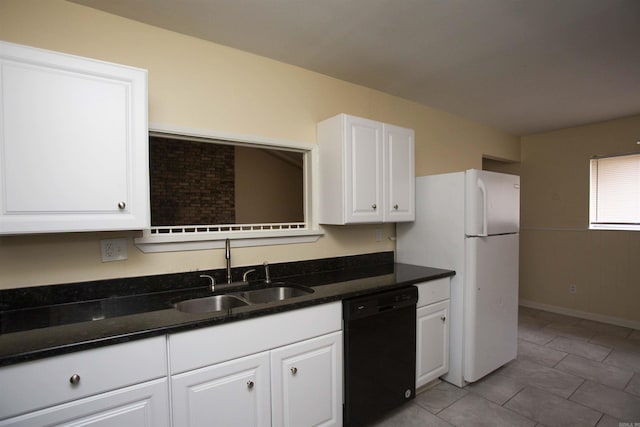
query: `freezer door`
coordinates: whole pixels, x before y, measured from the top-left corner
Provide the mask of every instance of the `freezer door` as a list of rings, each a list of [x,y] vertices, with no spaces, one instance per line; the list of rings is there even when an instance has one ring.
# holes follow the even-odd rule
[[[515,358],[517,354],[518,272],[518,234],[509,234],[496,236],[467,238],[465,246],[466,258],[465,264],[467,273],[465,286],[464,309],[464,379],[469,382],[474,382]]]
[[[520,209],[519,184],[520,180],[518,176],[493,172],[472,169],[466,171],[465,180],[465,191],[466,195],[465,206],[465,235],[470,236],[484,236],[518,232]]]

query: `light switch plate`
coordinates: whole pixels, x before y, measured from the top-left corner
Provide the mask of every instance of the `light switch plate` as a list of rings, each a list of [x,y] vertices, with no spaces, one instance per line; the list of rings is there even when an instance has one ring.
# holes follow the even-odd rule
[[[118,239],[108,239],[100,241],[101,245],[101,254],[102,262],[119,261],[128,259],[127,244],[128,239],[124,238]]]

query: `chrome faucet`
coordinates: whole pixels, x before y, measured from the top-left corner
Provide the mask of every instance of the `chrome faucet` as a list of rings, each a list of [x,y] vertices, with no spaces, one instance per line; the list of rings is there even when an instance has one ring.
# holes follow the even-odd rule
[[[199,276],[202,278],[208,278],[210,281],[210,288],[211,292],[215,292],[215,285],[216,285],[214,276],[203,274]]]
[[[265,271],[265,283],[270,285],[271,281],[269,269],[269,266],[267,261],[264,261],[263,263]]]
[[[243,284],[247,284],[248,282],[248,275],[251,273],[257,271],[254,269],[249,269],[243,273],[242,282]]]
[[[231,270],[231,255],[230,240],[228,237],[225,241],[225,252],[226,266],[227,280],[227,284],[231,284],[232,283]]]

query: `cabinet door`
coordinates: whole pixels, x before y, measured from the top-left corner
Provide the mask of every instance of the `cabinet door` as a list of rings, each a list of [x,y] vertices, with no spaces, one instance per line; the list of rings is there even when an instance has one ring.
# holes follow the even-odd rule
[[[208,425],[230,426],[270,426],[271,420],[269,366],[269,352],[257,354],[172,376],[173,416],[175,426],[196,427]]]
[[[356,117],[346,116],[346,139],[344,149],[346,168],[345,174],[346,184],[346,206],[345,219],[347,223],[382,222],[383,218],[382,197],[383,188],[382,183],[383,170],[382,161],[382,123]]]
[[[415,217],[414,201],[415,197],[414,134],[414,130],[385,124],[384,129],[384,205],[383,209],[385,222],[392,222],[413,221]]]
[[[326,335],[277,349],[271,352],[272,387],[272,413],[274,426],[342,426],[342,331]]]
[[[156,380],[74,401],[1,421],[0,426],[24,427],[33,426],[84,426],[117,427],[126,426],[159,427],[169,426],[169,405],[167,379]]]
[[[0,124],[0,234],[130,229],[149,227],[147,99],[147,74],[144,70],[7,43],[0,43]]]
[[[448,372],[449,346],[449,306],[450,300],[440,302],[417,309],[417,326],[416,331],[417,335],[416,376],[416,388],[422,386]]]

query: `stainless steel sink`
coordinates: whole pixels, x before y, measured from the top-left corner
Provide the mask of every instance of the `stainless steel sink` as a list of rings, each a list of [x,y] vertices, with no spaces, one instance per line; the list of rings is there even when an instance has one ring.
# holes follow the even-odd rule
[[[314,289],[298,286],[273,286],[266,288],[247,291],[238,294],[252,304],[266,303],[276,301],[280,301],[291,298],[307,295],[314,292]]]
[[[256,289],[244,291],[198,298],[181,301],[174,304],[175,308],[180,311],[190,313],[204,313],[229,310],[229,309],[251,305],[280,301],[301,296],[307,295],[314,292],[313,289],[297,285],[287,285],[283,282],[272,284],[266,288]]]
[[[209,312],[222,311],[230,309],[249,305],[249,302],[245,301],[238,297],[233,295],[224,294],[222,295],[218,295],[206,297],[187,300],[179,302],[174,305],[177,310],[190,313],[204,313]]]

